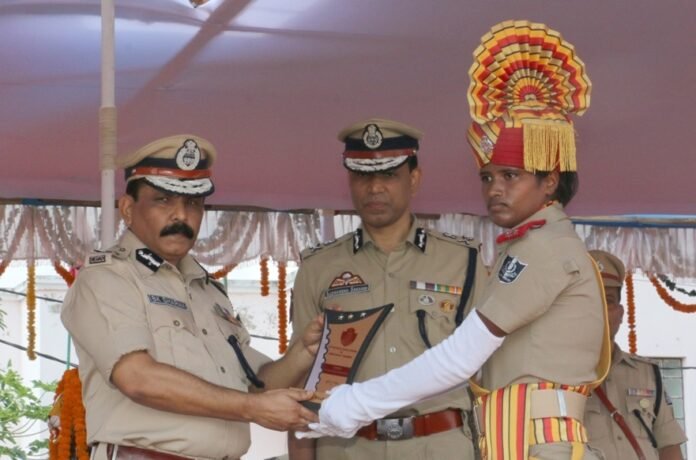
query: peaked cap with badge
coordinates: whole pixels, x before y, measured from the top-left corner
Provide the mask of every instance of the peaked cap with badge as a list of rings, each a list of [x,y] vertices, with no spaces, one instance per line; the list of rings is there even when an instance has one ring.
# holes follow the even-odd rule
[[[419,141],[422,136],[422,132],[405,124],[390,120],[378,118],[371,118],[353,124],[340,131],[337,138],[345,144],[345,150],[343,154],[344,166],[349,170],[357,172],[370,173],[390,170],[399,167],[411,156],[415,156],[419,148]]]
[[[603,282],[606,287],[615,287],[622,288],[625,277],[625,267],[622,261],[612,254],[601,250],[591,250],[589,253],[597,263]]]
[[[139,149],[121,160],[120,165],[124,168],[126,183],[142,178],[150,185],[163,191],[176,194],[192,196],[208,196],[214,192],[214,186],[211,177],[211,167],[216,158],[217,154],[215,147],[207,140],[195,135],[187,134],[171,136],[154,141]]]
[[[585,71],[585,65],[575,53],[574,46],[562,39],[560,33],[542,24],[521,20],[498,23],[482,38],[481,45],[474,51],[474,62],[469,71],[471,81],[468,92],[472,122],[467,136],[479,168],[490,162],[497,165],[520,168],[530,172],[558,170],[562,172],[577,170],[575,136],[570,114],[582,115],[589,107],[591,83]]]

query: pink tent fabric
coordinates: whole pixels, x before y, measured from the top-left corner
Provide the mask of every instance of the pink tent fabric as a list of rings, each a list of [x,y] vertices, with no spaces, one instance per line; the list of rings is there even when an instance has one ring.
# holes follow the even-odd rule
[[[116,89],[119,153],[125,153],[162,135],[190,132],[209,138],[221,152],[214,176],[218,192],[210,199],[213,204],[261,206],[280,210],[299,208],[351,209],[336,133],[351,122],[370,116],[394,118],[416,126],[426,132],[420,148],[425,182],[416,202],[416,211],[483,213],[476,170],[464,138],[469,119],[466,92],[472,52],[489,26],[506,19],[526,19],[548,24],[576,46],[593,82],[592,105],[585,116],[577,119],[581,190],[568,211],[577,216],[647,213],[696,214],[694,174],[696,163],[691,135],[696,114],[695,1],[545,2],[538,0],[444,0],[439,2],[293,0],[214,0],[195,10],[183,0],[118,0],[116,12]],[[0,133],[1,144],[0,197],[99,200],[98,109],[100,102],[100,9],[98,0],[5,0],[0,3]],[[123,189],[120,173],[116,193]]]

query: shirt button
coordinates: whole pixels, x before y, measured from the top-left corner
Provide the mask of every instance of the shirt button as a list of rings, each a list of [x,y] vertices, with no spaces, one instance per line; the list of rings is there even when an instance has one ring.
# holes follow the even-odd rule
[[[623,437],[619,435],[617,437],[618,440],[623,440]]]
[[[220,370],[223,374],[224,373],[226,372],[226,369],[222,366],[221,365]]]
[[[203,328],[205,329],[202,329],[202,333],[205,335],[206,335],[208,334],[207,329]]]
[[[174,320],[173,323],[176,327],[180,326],[180,321],[178,320]]]
[[[394,278],[395,276],[395,274],[393,273],[388,273],[388,275],[390,278]]]
[[[394,346],[392,346],[389,348],[389,352],[391,353],[395,353],[397,350],[398,349]]]

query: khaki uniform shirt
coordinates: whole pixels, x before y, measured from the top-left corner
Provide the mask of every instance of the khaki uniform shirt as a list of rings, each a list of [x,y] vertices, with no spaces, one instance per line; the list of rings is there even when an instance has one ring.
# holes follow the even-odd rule
[[[232,348],[226,341],[231,334],[236,336],[247,359],[255,370],[269,359],[249,347],[249,334],[235,318],[231,303],[190,255],[181,260],[178,268],[163,260],[144,246],[132,233],[128,232],[111,251],[91,255],[65,299],[62,312],[63,323],[74,339],[80,362],[79,372],[83,387],[83,400],[86,410],[88,443],[106,442],[169,452],[192,457],[211,458],[238,458],[246,452],[250,444],[249,423],[177,414],[154,409],[136,403],[121,393],[110,381],[112,369],[122,356],[130,352],[146,350],[156,361],[171,365],[216,385],[246,393],[249,384]],[[229,312],[228,319],[222,317]]]
[[[499,255],[484,292],[480,312],[508,334],[502,345],[489,359],[483,367],[483,387],[493,390],[517,383],[544,381],[573,385],[592,382],[597,378],[595,369],[599,360],[605,324],[602,288],[596,274],[590,257],[561,206],[556,203],[535,213],[525,223],[540,220],[547,221],[540,228],[530,229],[523,235],[503,243],[499,247]]]
[[[418,329],[417,310],[426,310],[425,323],[430,344],[435,345],[454,332],[456,311],[460,298],[458,294],[425,289],[425,283],[438,283],[444,290],[463,287],[469,256],[470,240],[452,237],[418,228],[414,218],[407,240],[389,255],[379,249],[366,231],[360,229],[320,248],[306,250],[294,284],[293,297],[293,328],[295,341],[310,320],[326,308],[337,307],[344,311],[354,311],[394,303],[395,307],[380,327],[360,365],[355,381],[361,381],[381,375],[408,362],[427,349]],[[473,450],[468,427],[422,437],[393,441],[372,441],[357,437],[350,439],[322,438],[317,441],[317,459],[471,459]],[[466,390],[459,389],[399,411],[396,415],[407,416],[434,412],[449,408],[470,409],[470,403]],[[488,271],[478,257],[475,282],[468,306],[481,290]],[[412,282],[423,282],[418,289]],[[350,280],[344,288],[342,280]]]
[[[618,346],[614,345],[611,368],[608,376],[602,385],[608,399],[622,415],[642,450],[647,460],[655,460],[659,458],[658,450],[652,446],[647,430],[642,425],[633,411],[637,409],[655,437],[658,449],[683,443],[687,439],[680,425],[675,419],[669,397],[663,392],[659,412],[655,415],[656,394],[657,388],[653,366],[651,362],[643,358],[623,352]],[[602,450],[607,460],[629,460],[638,458],[620,427],[612,418],[608,410],[594,393],[586,405],[585,424],[591,445]]]

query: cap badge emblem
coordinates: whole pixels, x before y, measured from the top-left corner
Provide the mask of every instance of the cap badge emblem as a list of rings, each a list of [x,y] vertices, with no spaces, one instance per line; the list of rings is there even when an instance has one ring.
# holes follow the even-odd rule
[[[481,148],[483,152],[487,155],[490,155],[493,151],[494,147],[494,143],[493,142],[488,136],[484,135],[481,139]]]
[[[179,168],[183,170],[194,170],[198,165],[201,158],[201,154],[197,144],[193,139],[187,139],[182,146],[177,152],[176,157],[176,163]]]
[[[379,128],[376,124],[369,124],[364,129],[362,138],[365,145],[369,148],[373,150],[379,148],[382,144],[383,140],[383,136]]]

